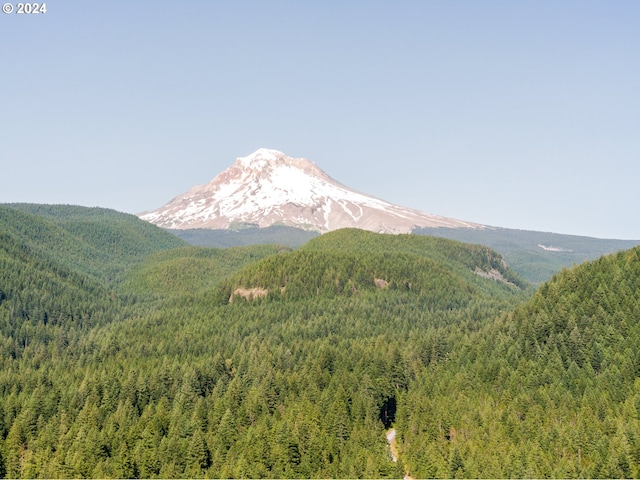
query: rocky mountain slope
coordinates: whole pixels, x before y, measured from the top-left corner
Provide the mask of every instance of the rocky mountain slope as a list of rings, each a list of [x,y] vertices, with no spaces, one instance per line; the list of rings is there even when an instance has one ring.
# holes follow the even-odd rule
[[[481,228],[481,225],[425,213],[390,203],[352,190],[331,178],[312,162],[303,158],[290,158],[278,150],[260,149],[246,157],[239,157],[231,166],[205,185],[194,187],[157,210],[139,214],[140,218],[162,227],[172,229],[225,229],[244,224],[266,227],[273,225],[284,225],[324,232],[350,227],[384,233],[408,233],[418,227]]]

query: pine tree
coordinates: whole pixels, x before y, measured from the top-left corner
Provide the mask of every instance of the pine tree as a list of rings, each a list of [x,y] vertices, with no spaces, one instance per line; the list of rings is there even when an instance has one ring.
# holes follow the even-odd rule
[[[25,443],[25,438],[21,427],[16,420],[12,425],[6,438],[4,444],[4,450],[5,462],[4,466],[7,478],[17,478],[22,476],[22,462],[26,448]]]
[[[189,443],[189,447],[187,452],[188,464],[191,468],[195,468],[198,471],[206,470],[211,464],[211,455],[202,432],[198,429],[196,429]],[[190,473],[195,470],[189,470]]]

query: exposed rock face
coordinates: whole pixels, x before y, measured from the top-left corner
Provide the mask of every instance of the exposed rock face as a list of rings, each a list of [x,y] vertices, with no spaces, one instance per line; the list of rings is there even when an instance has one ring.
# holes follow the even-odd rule
[[[354,191],[332,179],[312,162],[303,158],[291,158],[276,150],[260,149],[248,156],[237,158],[234,164],[205,185],[194,187],[157,210],[140,214],[140,218],[165,228],[176,229],[206,228],[211,229],[226,229],[238,224],[253,224],[263,228],[274,224],[284,225],[324,232],[348,227],[386,233],[409,233],[416,227],[482,228],[481,225],[424,213],[397,205]]]

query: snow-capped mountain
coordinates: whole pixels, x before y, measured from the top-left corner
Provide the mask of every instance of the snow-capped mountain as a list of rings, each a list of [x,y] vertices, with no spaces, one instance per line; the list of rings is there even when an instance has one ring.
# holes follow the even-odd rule
[[[387,233],[409,233],[414,227],[444,227],[481,228],[481,225],[424,213],[397,205],[354,191],[332,179],[312,162],[303,158],[291,158],[279,151],[262,148],[248,156],[237,158],[233,165],[218,175],[207,184],[194,187],[157,210],[138,214],[140,218],[164,228],[175,229],[203,228],[208,229],[225,229],[240,224],[254,224],[264,228],[273,225],[284,225],[324,232],[347,227]]]

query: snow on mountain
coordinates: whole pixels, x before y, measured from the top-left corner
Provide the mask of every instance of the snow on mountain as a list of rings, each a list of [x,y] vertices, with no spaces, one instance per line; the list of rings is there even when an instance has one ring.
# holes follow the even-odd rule
[[[226,229],[239,224],[255,224],[261,228],[277,224],[325,232],[341,228],[350,227],[385,233],[409,233],[414,227],[438,227],[481,228],[481,225],[424,213],[397,205],[354,191],[332,179],[312,162],[304,158],[291,158],[279,151],[262,148],[248,156],[237,158],[233,165],[218,175],[207,184],[194,187],[157,210],[137,215],[142,219],[165,228],[176,229],[204,228],[209,229]]]

